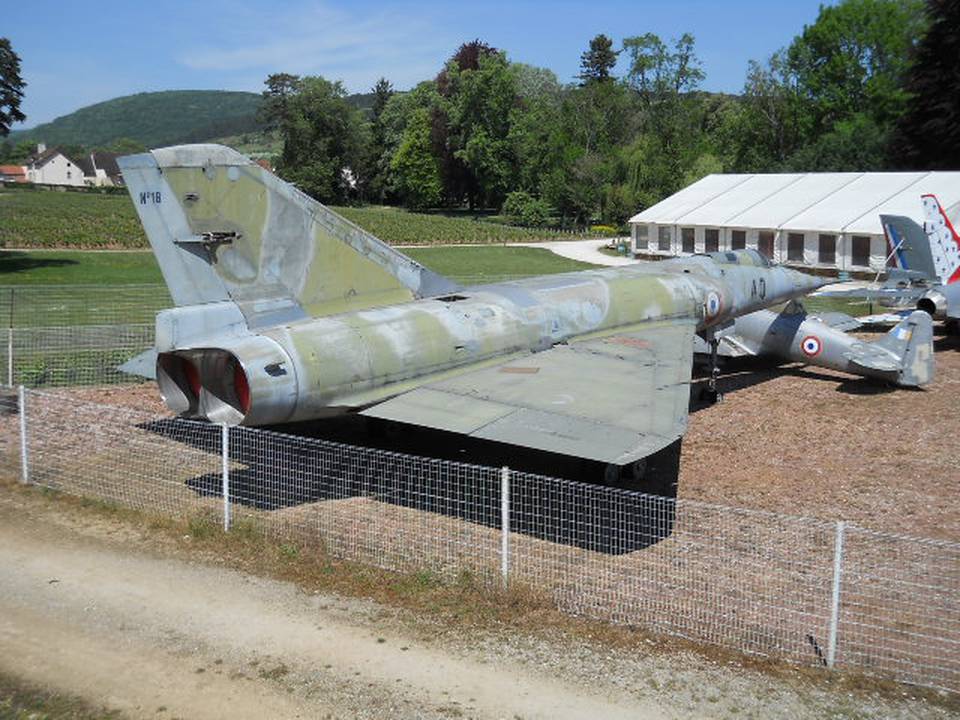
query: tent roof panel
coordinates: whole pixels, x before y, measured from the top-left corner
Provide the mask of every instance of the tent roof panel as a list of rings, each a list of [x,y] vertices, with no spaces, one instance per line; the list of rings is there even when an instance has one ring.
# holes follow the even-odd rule
[[[728,225],[736,227],[765,228],[776,229],[786,222],[862,176],[862,173],[812,173],[802,175],[800,179],[730,219]]]
[[[728,224],[731,218],[762,203],[771,196],[800,181],[804,176],[800,174],[757,174],[734,186],[677,219],[677,224],[709,226]]]
[[[750,174],[712,174],[703,178],[632,217],[629,221],[635,223],[653,222],[663,224],[674,224],[679,218],[750,178]]]
[[[920,199],[920,195],[932,193],[936,195],[942,206],[948,212],[960,203],[960,172],[931,172],[912,185],[882,202],[876,209],[866,213],[848,224],[844,231],[850,233],[879,234],[883,232],[879,217],[881,213],[893,215],[903,215],[914,219],[921,224],[924,220]]]
[[[876,214],[877,208],[892,197],[906,190],[923,178],[927,173],[866,173],[828,195],[804,211],[792,217],[780,226],[782,230],[816,231],[837,233],[843,232],[846,227],[865,214]]]

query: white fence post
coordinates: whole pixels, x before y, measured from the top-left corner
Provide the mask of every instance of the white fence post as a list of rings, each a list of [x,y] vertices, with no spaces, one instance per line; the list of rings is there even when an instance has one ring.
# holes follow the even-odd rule
[[[224,423],[221,428],[222,487],[223,505],[223,528],[225,532],[229,531],[231,523],[230,512],[229,473],[229,426]]]
[[[501,468],[501,574],[504,587],[508,585],[510,562],[510,544],[509,540],[510,534],[510,471],[509,467],[505,466]]]
[[[18,391],[20,430],[21,470],[21,481],[26,484],[29,483],[29,461],[28,456],[27,419],[26,390],[24,386],[20,385]]]
[[[834,562],[832,591],[831,614],[826,662],[828,667],[833,668],[836,657],[840,604],[842,572],[845,532],[845,521],[839,520],[836,525]]]

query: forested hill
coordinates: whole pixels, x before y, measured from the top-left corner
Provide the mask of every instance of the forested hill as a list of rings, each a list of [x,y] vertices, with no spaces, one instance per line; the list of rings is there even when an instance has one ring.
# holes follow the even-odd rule
[[[212,90],[178,90],[135,94],[88,106],[31,129],[13,132],[9,138],[15,143],[31,140],[53,145],[81,145],[86,147],[107,146],[121,138],[133,139],[149,148],[188,142],[196,142],[258,130],[262,124],[256,119],[262,96],[256,93]]]

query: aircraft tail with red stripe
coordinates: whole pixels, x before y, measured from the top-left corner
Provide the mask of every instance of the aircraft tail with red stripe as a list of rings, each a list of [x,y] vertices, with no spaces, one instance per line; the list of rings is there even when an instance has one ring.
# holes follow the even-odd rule
[[[921,197],[925,215],[924,231],[929,240],[935,272],[940,281],[944,285],[960,282],[960,237],[936,197],[930,193]]]

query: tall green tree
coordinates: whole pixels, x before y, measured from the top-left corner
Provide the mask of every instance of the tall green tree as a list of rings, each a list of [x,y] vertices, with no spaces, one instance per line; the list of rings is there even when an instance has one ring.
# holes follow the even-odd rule
[[[389,159],[384,163],[386,147],[385,131],[382,120],[384,112],[391,98],[395,94],[392,84],[382,76],[372,88],[374,98],[371,110],[371,143],[366,162],[366,170],[369,198],[381,202],[385,200],[388,189]]]
[[[930,28],[916,47],[906,83],[908,109],[900,119],[894,141],[893,151],[899,163],[907,167],[929,169],[960,169],[960,0],[928,0],[926,10]]]
[[[903,83],[909,63],[910,50],[922,35],[925,25],[922,2],[918,0],[844,0],[835,6],[823,5],[815,22],[794,39],[787,51],[787,59],[797,92],[809,107],[808,123],[810,138],[831,130],[835,122],[849,119],[857,113],[864,113],[880,124],[891,123],[906,109],[907,94]]]
[[[410,117],[401,142],[390,162],[394,186],[398,194],[406,206],[412,209],[424,209],[438,205],[443,198],[443,187],[439,163],[432,150],[430,111],[425,108],[415,108]]]
[[[20,108],[26,83],[20,76],[20,58],[12,48],[10,41],[6,38],[0,38],[0,136],[6,137],[10,132],[11,125],[16,122],[22,122],[26,120],[26,116],[21,112]]]
[[[432,139],[435,152],[440,160],[446,200],[454,204],[466,201],[471,209],[478,206],[499,206],[510,189],[515,169],[509,138],[511,110],[518,101],[516,75],[503,53],[478,40],[461,46],[436,78],[437,103],[432,110]]]
[[[618,51],[613,51],[613,41],[604,34],[598,34],[590,41],[588,49],[582,53],[580,63],[581,71],[578,77],[583,85],[595,82],[604,82],[612,79],[612,71],[617,61]]]
[[[346,100],[346,91],[340,82],[330,82],[318,76],[299,79],[296,93],[288,95],[285,101],[286,110],[280,126],[284,142],[278,169],[284,177],[318,200],[328,203],[343,203],[356,201],[362,197],[367,179],[363,175],[363,160],[369,148],[369,131],[360,111],[352,107]]]
[[[278,129],[284,126],[289,116],[288,107],[291,99],[300,92],[302,85],[301,77],[286,73],[276,73],[268,76],[264,83],[268,88],[262,92],[263,101],[259,111],[260,120],[270,129]]]

